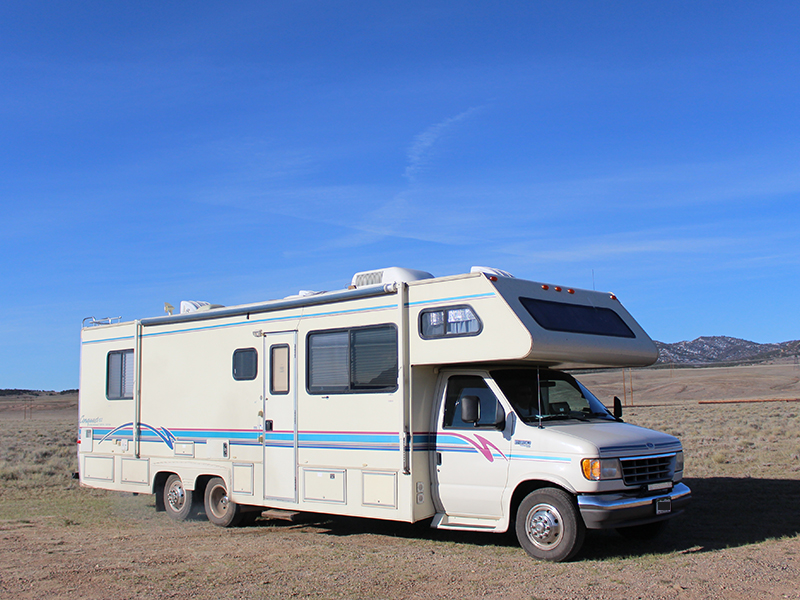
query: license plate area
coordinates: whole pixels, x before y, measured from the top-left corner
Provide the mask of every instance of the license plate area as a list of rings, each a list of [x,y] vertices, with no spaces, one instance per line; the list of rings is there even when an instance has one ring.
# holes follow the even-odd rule
[[[655,511],[657,515],[667,514],[671,512],[671,498],[660,498],[655,501]]]

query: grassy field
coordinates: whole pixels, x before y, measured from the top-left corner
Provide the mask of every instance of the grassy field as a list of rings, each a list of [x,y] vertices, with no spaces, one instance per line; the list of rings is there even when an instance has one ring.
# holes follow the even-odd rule
[[[203,520],[175,524],[154,510],[153,497],[81,489],[71,475],[77,468],[75,449],[77,411],[72,398],[33,398],[23,413],[19,399],[0,402],[0,598],[219,598],[474,598],[800,598],[800,402],[700,404],[708,400],[800,398],[800,370],[790,364],[785,366],[633,372],[634,397],[625,409],[625,421],[666,431],[682,438],[687,459],[685,480],[693,491],[693,502],[686,514],[675,519],[658,540],[634,543],[613,532],[590,532],[577,561],[564,564],[539,563],[527,557],[511,536],[441,532],[423,527],[358,519],[311,517],[301,522],[261,519],[253,527],[220,529]],[[613,395],[623,396],[620,371],[582,375],[582,379],[606,402]]]

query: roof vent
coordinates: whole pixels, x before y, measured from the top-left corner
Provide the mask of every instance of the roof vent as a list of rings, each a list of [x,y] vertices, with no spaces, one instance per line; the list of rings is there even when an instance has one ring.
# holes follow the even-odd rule
[[[213,304],[203,301],[187,301],[185,300],[180,302],[180,314],[190,313],[191,312],[204,311],[223,307],[223,305]]]
[[[488,275],[492,275],[509,278],[515,278],[512,274],[506,271],[499,269],[490,267],[478,266],[472,266],[470,272],[473,273],[484,273]]]
[[[359,272],[354,275],[351,282],[351,286],[358,288],[367,286],[399,282],[406,282],[433,278],[433,275],[424,271],[394,267],[370,271]]]

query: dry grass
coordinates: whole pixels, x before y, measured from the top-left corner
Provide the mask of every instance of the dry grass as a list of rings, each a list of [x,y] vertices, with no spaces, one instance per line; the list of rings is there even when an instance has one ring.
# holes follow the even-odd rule
[[[424,527],[356,519],[313,518],[302,523],[262,520],[247,529],[221,529],[201,520],[177,524],[154,510],[153,498],[78,488],[70,473],[76,470],[75,442],[77,411],[72,408],[34,410],[33,419],[23,420],[21,412],[0,409],[0,598],[153,598],[160,597],[231,598],[455,598],[474,597],[497,598],[799,598],[800,562],[800,403],[698,404],[698,400],[717,399],[721,388],[729,398],[760,397],[773,386],[774,397],[800,396],[796,388],[798,371],[789,366],[782,368],[710,369],[668,372],[634,372],[635,404],[624,409],[627,422],[667,431],[682,438],[687,456],[686,481],[693,490],[693,503],[656,542],[631,542],[612,532],[590,532],[578,561],[567,564],[539,563],[528,558],[511,536],[434,531]],[[617,373],[597,373],[580,377],[605,400],[621,393],[621,375]]]

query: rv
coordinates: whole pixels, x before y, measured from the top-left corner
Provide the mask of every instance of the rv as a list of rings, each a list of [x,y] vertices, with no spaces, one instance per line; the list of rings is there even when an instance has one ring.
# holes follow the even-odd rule
[[[79,414],[79,473],[82,486],[155,495],[155,507],[179,522],[204,508],[209,521],[224,528],[252,520],[267,508],[413,522],[429,520],[432,528],[503,533],[513,526],[523,549],[536,558],[561,561],[575,556],[588,529],[614,528],[635,535],[653,535],[664,521],[682,512],[692,493],[682,480],[684,460],[681,443],[675,437],[622,422],[619,400],[610,411],[567,370],[650,365],[658,358],[656,346],[613,294],[522,280],[500,270],[477,267],[467,274],[435,278],[427,272],[394,268],[356,273],[349,288],[232,307],[184,302],[179,312],[132,321],[87,318],[82,326]]]

